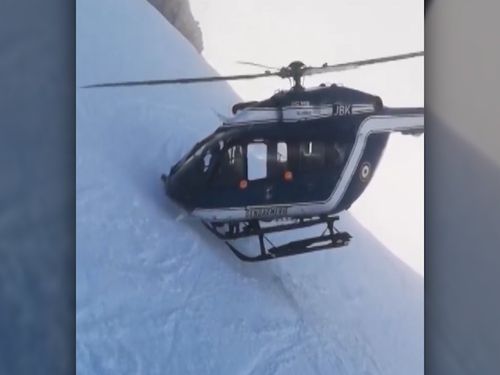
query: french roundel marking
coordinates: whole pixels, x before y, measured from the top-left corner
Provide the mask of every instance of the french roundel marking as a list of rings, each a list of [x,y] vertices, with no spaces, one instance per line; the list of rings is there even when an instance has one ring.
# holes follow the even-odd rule
[[[371,165],[369,162],[365,162],[361,164],[359,175],[362,182],[366,182],[369,178],[371,173]]]

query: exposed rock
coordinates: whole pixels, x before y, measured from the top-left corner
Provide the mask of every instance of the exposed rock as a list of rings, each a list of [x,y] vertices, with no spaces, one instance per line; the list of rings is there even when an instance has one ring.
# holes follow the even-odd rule
[[[183,36],[191,42],[191,43],[199,53],[203,50],[203,41],[201,29],[199,23],[195,20],[190,8],[189,0],[146,0],[151,4],[175,27],[176,27]]]

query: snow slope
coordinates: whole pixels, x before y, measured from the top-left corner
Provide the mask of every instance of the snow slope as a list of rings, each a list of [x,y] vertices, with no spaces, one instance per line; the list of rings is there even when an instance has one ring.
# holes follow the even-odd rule
[[[343,215],[339,228],[348,230],[355,238],[348,248],[256,264],[241,263],[197,222],[177,221],[167,202],[159,178],[193,143],[213,130],[218,124],[214,111],[226,114],[238,98],[225,83],[206,85],[107,89],[77,89],[77,373],[233,374],[423,374],[423,279],[391,254],[348,214]],[[77,0],[77,85],[107,81],[202,75],[214,73],[186,40],[144,0]]]

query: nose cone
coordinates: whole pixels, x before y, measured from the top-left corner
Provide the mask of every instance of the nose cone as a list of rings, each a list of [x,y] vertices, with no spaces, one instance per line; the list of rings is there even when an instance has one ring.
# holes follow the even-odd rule
[[[172,177],[165,174],[161,174],[161,180],[163,181],[165,193],[171,199],[177,202],[178,200],[175,193],[176,189],[173,188]]]
[[[175,175],[168,175],[162,174],[161,179],[164,184],[165,193],[174,203],[185,211],[190,212],[192,211],[191,203],[188,196],[186,189],[183,189],[181,185]]]
[[[161,180],[163,181],[166,194],[168,195],[168,183],[169,177],[167,175],[163,174],[161,176]]]

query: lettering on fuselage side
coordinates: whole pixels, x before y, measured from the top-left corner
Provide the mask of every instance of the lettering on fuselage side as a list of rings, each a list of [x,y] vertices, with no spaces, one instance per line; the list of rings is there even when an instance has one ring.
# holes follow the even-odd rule
[[[371,113],[375,111],[375,108],[373,104],[344,104],[336,103],[334,106],[334,111],[333,116],[345,116],[363,114],[367,113]]]
[[[288,211],[288,207],[257,207],[253,208],[246,208],[246,219],[259,219],[264,218],[281,217],[286,216]]]
[[[334,111],[333,116],[342,116],[351,115],[352,113],[352,105],[338,104],[336,104],[335,107]]]
[[[311,120],[331,117],[333,112],[333,106],[330,104],[324,104],[322,105],[294,105],[282,107],[282,121],[287,123],[292,122]],[[308,103],[306,102],[294,102],[294,104],[299,103]]]
[[[308,101],[292,101],[290,105],[293,106],[310,106],[310,102]]]

